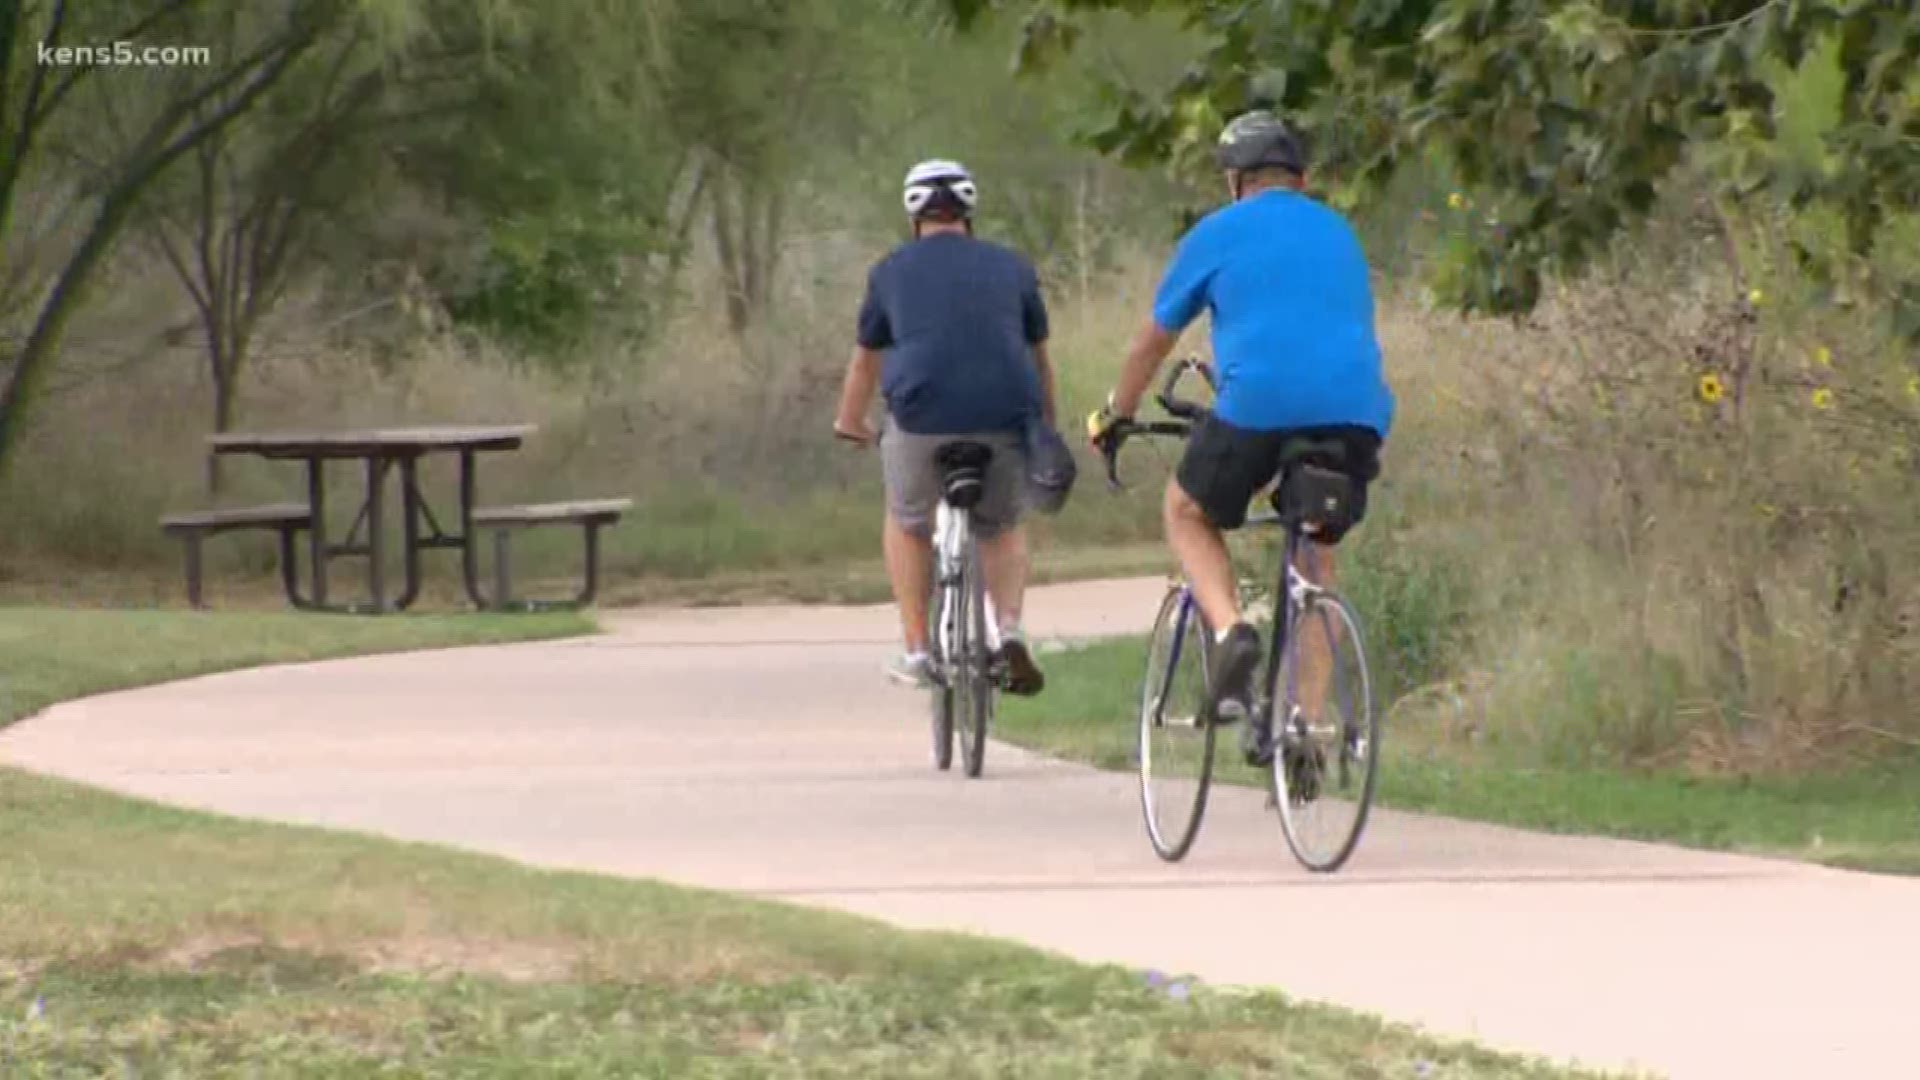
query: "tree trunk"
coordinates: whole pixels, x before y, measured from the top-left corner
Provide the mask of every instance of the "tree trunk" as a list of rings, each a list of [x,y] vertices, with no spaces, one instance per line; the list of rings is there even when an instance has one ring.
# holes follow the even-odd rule
[[[278,41],[176,106],[156,122],[130,156],[121,178],[105,193],[91,227],[62,270],[41,308],[33,329],[17,357],[0,399],[0,481],[12,465],[28,414],[51,368],[66,326],[83,297],[95,270],[118,238],[141,194],[167,166],[219,131],[253,105],[312,44],[315,31],[307,27],[297,35]],[[210,116],[175,136],[181,124],[204,102],[244,80],[246,85]]]
[[[739,214],[734,200],[739,186],[738,178],[729,173],[722,175],[712,189],[713,206],[712,224],[729,329],[736,335],[744,333],[750,321],[743,274],[743,255],[737,233]]]
[[[219,362],[215,360],[213,429],[216,434],[231,431],[233,417],[236,379],[221,372]],[[216,497],[223,493],[223,459],[220,455],[208,453],[206,478],[209,495]]]
[[[84,295],[93,273],[124,224],[133,204],[134,191],[124,191],[111,194],[96,216],[92,227],[61,273],[43,305],[28,338],[16,357],[4,390],[0,392],[0,480],[4,479],[24,431],[27,412],[50,371],[65,326]]]

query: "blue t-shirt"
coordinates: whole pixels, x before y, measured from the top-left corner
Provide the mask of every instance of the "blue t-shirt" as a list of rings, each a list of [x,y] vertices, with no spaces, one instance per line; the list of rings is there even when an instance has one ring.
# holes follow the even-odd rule
[[[872,270],[858,321],[858,342],[865,348],[885,353],[880,387],[895,423],[905,432],[940,435],[1019,430],[1029,415],[1039,412],[1040,387],[1031,347],[1047,340],[1048,319],[1035,270],[1024,258],[1007,248],[962,234],[937,233],[900,246]]]
[[[1200,220],[1181,242],[1159,290],[1153,311],[1156,323],[1171,334],[1183,331],[1204,310],[1211,310],[1213,348],[1220,384],[1214,412],[1236,427],[1267,431],[1317,426],[1362,425],[1386,437],[1394,414],[1394,398],[1385,381],[1375,330],[1369,271],[1358,239],[1342,215],[1299,193],[1272,189],[1225,207]]]

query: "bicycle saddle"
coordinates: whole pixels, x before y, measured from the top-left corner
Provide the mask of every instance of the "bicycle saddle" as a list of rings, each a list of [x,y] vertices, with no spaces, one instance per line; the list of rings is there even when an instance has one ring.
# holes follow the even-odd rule
[[[983,494],[986,469],[992,457],[992,449],[981,443],[963,440],[944,444],[937,449],[934,456],[935,463],[942,470],[942,494],[945,501],[956,509],[970,509],[978,504]]]

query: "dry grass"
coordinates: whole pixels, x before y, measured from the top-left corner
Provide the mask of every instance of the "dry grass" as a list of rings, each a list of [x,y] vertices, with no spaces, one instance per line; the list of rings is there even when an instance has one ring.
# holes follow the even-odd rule
[[[1733,293],[1679,225],[1671,237],[1554,296],[1525,327],[1427,313],[1413,297],[1384,299],[1380,323],[1401,408],[1373,518],[1354,542],[1352,588],[1370,605],[1407,712],[1440,712],[1434,724],[1564,763],[1659,765],[1710,771],[1789,769],[1920,741],[1912,700],[1920,689],[1919,489],[1912,458],[1920,427],[1913,368],[1855,318],[1830,314],[1777,278],[1757,311]],[[640,508],[608,541],[609,595],[616,602],[712,595],[874,599],[878,464],[825,438],[864,264],[877,248],[834,235],[795,255],[777,313],[745,338],[715,332],[719,315],[695,299],[646,347],[608,344],[572,367],[534,366],[442,332],[422,332],[403,349],[344,351],[291,315],[246,388],[245,426],[530,419],[542,428],[525,451],[483,463],[485,498],[630,493]],[[179,350],[94,378],[81,360],[27,449],[31,461],[1,494],[0,596],[174,603],[176,555],[151,525],[163,508],[199,503],[206,390],[193,355]],[[1106,276],[1057,282],[1052,292],[1062,415],[1068,427],[1101,400],[1154,284],[1159,253],[1133,253]],[[1164,457],[1132,455],[1129,494],[1110,496],[1091,459],[1070,512],[1039,525],[1039,550],[1056,552],[1055,573],[1140,562],[1099,555],[1154,540]],[[271,545],[240,538],[214,546],[224,603],[270,603]],[[232,498],[283,497],[295,481],[286,465],[235,462]],[[528,576],[559,579],[571,571],[575,539],[557,531],[527,545]],[[460,604],[438,568],[428,605]],[[443,499],[452,479],[443,461],[428,471]],[[1715,404],[1699,398],[1708,374],[1726,390]]]
[[[1920,401],[1906,391],[1899,353],[1866,330],[1821,319],[1786,294],[1760,304],[1715,292],[1691,271],[1658,272],[1650,254],[1551,299],[1528,329],[1426,318],[1403,311],[1388,318],[1389,347],[1403,362],[1396,380],[1408,411],[1389,465],[1407,523],[1391,538],[1467,575],[1448,678],[1452,693],[1425,695],[1420,707],[1452,712],[1438,724],[1517,744],[1563,765],[1632,764],[1710,772],[1790,770],[1920,745],[1920,721],[1910,704],[1920,686],[1920,561],[1920,488],[1909,460],[1920,426]],[[1717,402],[1700,392],[1709,376],[1726,389]]]
[[[791,269],[797,287],[767,325],[743,337],[714,332],[719,314],[694,302],[645,349],[610,343],[570,366],[536,365],[446,332],[424,329],[400,349],[345,346],[302,323],[316,321],[299,309],[286,314],[246,381],[239,411],[241,428],[343,427],[401,423],[527,421],[541,429],[521,452],[482,459],[482,498],[490,500],[628,494],[640,504],[630,523],[610,535],[606,562],[615,586],[744,572],[828,571],[872,560],[879,493],[878,460],[851,452],[826,435],[849,345],[864,256],[832,262],[820,255]],[[8,527],[0,535],[0,596],[82,602],[106,595],[142,603],[172,597],[177,554],[153,524],[168,509],[206,503],[204,442],[212,401],[201,358],[189,347],[161,348],[138,366],[104,352],[76,351],[0,497]],[[1056,302],[1064,415],[1079,416],[1098,402],[1124,345],[1125,324],[1142,311],[1150,267],[1137,262],[1120,289]],[[1150,537],[1153,519],[1140,498],[1112,499],[1091,479],[1072,516],[1045,524],[1043,532],[1096,542]],[[211,546],[214,581],[240,583],[237,596],[258,596],[274,562],[271,541],[241,536]],[[227,461],[225,502],[268,501],[288,497],[301,481],[294,465],[239,459]],[[525,565],[534,576],[564,577],[577,557],[575,538],[558,532],[530,536]],[[352,519],[359,478],[343,465],[332,469],[336,530]],[[428,459],[429,493],[448,503],[454,478],[450,462]]]

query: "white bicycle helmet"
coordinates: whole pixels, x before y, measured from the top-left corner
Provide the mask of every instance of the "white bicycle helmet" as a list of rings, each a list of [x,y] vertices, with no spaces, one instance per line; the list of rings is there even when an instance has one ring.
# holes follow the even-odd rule
[[[934,159],[915,164],[908,172],[904,180],[903,203],[908,216],[918,218],[930,208],[954,210],[964,217],[971,215],[977,203],[978,190],[971,173],[961,164],[952,160]]]

